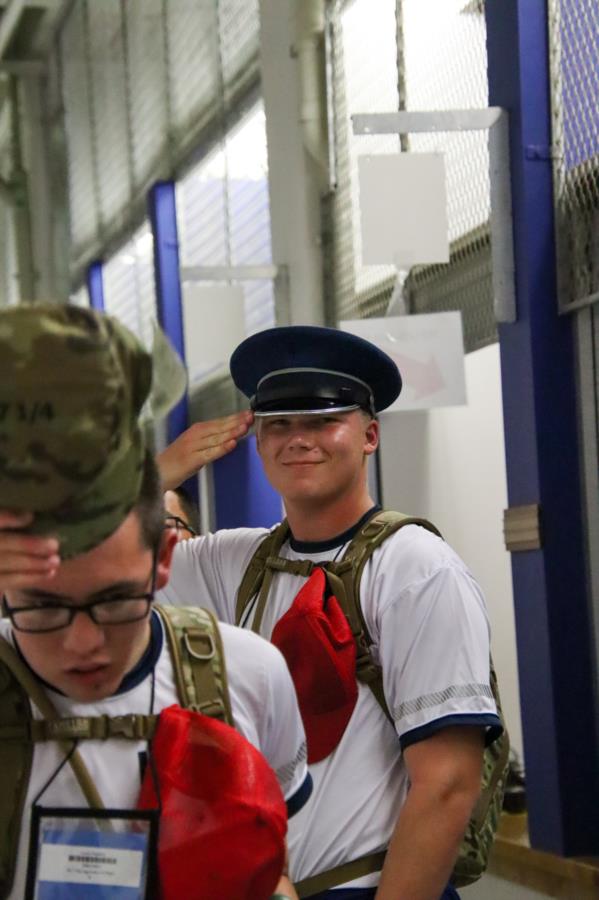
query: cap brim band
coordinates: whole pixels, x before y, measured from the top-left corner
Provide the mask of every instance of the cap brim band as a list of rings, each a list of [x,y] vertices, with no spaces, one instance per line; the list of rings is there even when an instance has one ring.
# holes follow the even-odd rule
[[[254,417],[259,418],[282,416],[313,415],[327,415],[337,413],[346,413],[362,408],[357,404],[346,406],[337,406],[325,408],[297,409],[283,409],[267,411],[254,411]]]

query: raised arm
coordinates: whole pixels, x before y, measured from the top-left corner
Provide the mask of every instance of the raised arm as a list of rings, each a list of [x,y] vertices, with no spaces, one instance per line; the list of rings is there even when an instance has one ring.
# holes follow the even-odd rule
[[[247,434],[253,421],[253,414],[248,410],[218,419],[195,423],[184,432],[157,457],[157,461],[165,490],[174,489],[205,465],[215,461],[233,450],[239,440]]]

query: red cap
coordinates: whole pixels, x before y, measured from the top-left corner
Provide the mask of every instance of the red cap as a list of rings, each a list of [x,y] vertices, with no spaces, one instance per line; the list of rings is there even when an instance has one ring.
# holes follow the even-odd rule
[[[158,860],[161,900],[268,900],[282,875],[285,859],[286,805],[274,773],[261,753],[230,726],[195,712],[172,706],[161,712],[151,750],[159,785],[161,807]],[[147,765],[138,805],[140,809],[155,809],[158,804],[151,767]]]
[[[285,657],[295,686],[307,739],[308,763],[315,763],[325,758],[336,748],[342,737],[356,705],[358,694],[356,675],[356,650],[354,638],[347,620],[334,596],[325,597],[326,579],[322,569],[317,567],[301,589],[287,613],[279,620],[270,639],[281,651]]]

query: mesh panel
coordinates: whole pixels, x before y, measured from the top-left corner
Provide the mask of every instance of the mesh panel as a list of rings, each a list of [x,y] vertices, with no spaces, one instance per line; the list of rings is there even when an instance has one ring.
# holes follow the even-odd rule
[[[197,128],[197,123],[206,120],[220,105],[221,83],[219,69],[219,51],[216,8],[214,0],[170,0],[166,5],[167,46],[170,108],[175,140],[179,143],[186,142],[188,132]]]
[[[96,237],[98,217],[94,161],[94,143],[90,113],[89,73],[86,46],[85,9],[84,4],[75,4],[62,31],[60,46],[65,127],[67,138],[68,176],[71,237],[74,257]]]
[[[227,100],[249,83],[258,60],[259,42],[259,13],[258,0],[218,0],[222,75]]]
[[[564,307],[590,299],[599,300],[599,66],[599,6],[596,0],[549,0],[552,79],[553,146],[560,306]]]
[[[157,318],[153,268],[153,241],[149,226],[146,222],[126,244],[104,264],[103,273],[104,299],[106,312],[118,318],[150,348],[152,340],[152,320]]]
[[[161,0],[130,0],[124,7],[126,34],[127,67],[133,180],[136,188],[144,184],[155,167],[164,148],[167,133],[167,103],[165,55]]]
[[[11,208],[0,200],[0,233],[3,237],[0,247],[0,307],[16,303],[18,298],[17,264]]]
[[[182,265],[231,266],[271,264],[270,219],[267,174],[266,128],[263,106],[260,102],[177,184],[177,211]],[[271,281],[245,281],[240,283],[244,292],[247,335],[274,325],[274,291]],[[202,409],[202,419],[207,409],[220,410],[219,415],[238,407],[235,392],[229,378],[213,380],[193,392],[192,415],[196,417],[196,405]]]
[[[339,185],[336,195],[325,201],[327,271],[325,282],[329,308],[328,321],[385,314],[397,274],[393,266],[361,266],[356,155],[399,151],[398,136],[353,137],[349,117],[356,113],[390,112],[399,107],[398,84],[402,87],[402,107],[411,110],[436,110],[487,107],[488,99],[484,18],[481,4],[465,4],[456,0],[402,0],[400,22],[396,22],[396,2],[383,0],[374,7],[368,0],[355,0],[333,14],[334,41],[333,72],[335,87],[334,115]],[[458,309],[463,310],[466,349],[470,350],[497,339],[493,314],[489,235],[487,225],[490,208],[487,137],[485,132],[410,134],[406,142],[410,152],[443,152],[446,163],[451,254],[449,264],[412,268],[404,286],[412,312]],[[401,37],[401,53],[397,53],[396,33]]]
[[[71,5],[61,35],[62,91],[67,123],[73,263],[75,274],[92,256],[101,255],[102,248],[122,242],[122,235],[139,220],[141,195],[151,181],[172,173],[198,144],[225,132],[225,117],[259,80],[258,55],[259,31],[258,0],[127,0],[82,0]]]
[[[99,194],[99,205],[102,225],[110,225],[123,208],[131,194],[128,136],[128,119],[125,66],[120,0],[104,0],[100,3],[88,2],[90,61],[93,118],[95,127],[96,159]]]

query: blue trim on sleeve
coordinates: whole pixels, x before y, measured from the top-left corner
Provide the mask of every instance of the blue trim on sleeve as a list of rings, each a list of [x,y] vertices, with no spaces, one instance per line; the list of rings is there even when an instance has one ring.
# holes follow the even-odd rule
[[[404,750],[411,745],[419,742],[446,728],[456,726],[479,726],[487,729],[485,736],[485,746],[491,745],[503,732],[503,727],[499,718],[496,714],[488,713],[464,713],[445,716],[406,732],[400,739],[401,748]]]
[[[292,817],[301,810],[312,794],[313,786],[313,779],[308,771],[302,784],[292,796],[286,800],[288,818]]]

